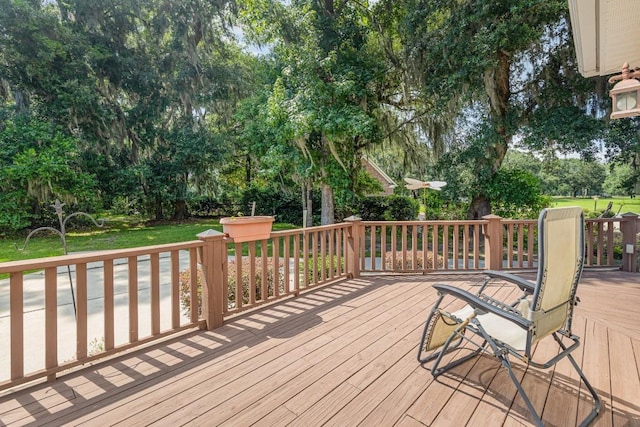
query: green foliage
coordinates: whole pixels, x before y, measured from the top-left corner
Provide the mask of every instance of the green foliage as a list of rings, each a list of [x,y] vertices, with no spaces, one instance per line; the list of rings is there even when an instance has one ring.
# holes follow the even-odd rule
[[[502,217],[521,218],[531,218],[535,217],[536,213],[546,206],[545,201],[541,194],[538,179],[530,173],[519,169],[501,169],[495,176],[488,189],[488,193],[492,201],[492,212],[497,215]]]
[[[440,192],[425,190],[426,196],[422,199],[426,203],[424,207],[425,211],[425,219],[430,220],[435,220],[442,219],[443,209],[444,203],[441,196]]]
[[[476,211],[498,191],[491,186],[513,136],[546,159],[538,171],[518,166],[540,176],[543,193],[594,194],[602,190],[584,178],[602,177],[595,168],[569,174],[575,165],[551,160],[555,153],[580,150],[584,159],[594,157],[591,141],[601,138],[615,162],[631,166],[633,172],[608,187],[629,194],[638,188],[640,157],[637,120],[619,121],[603,126],[602,94],[596,90],[599,79],[584,79],[577,75],[565,0],[459,1],[453,0],[377,2],[245,0],[162,2],[149,0],[114,2],[89,1],[45,2],[0,0],[0,205],[0,230],[14,230],[55,220],[47,217],[53,196],[64,200],[69,210],[93,211],[102,206],[115,212],[140,214],[148,218],[181,220],[191,214],[234,214],[255,199],[264,212],[298,224],[303,207],[317,217],[321,191],[335,206],[335,220],[357,212],[359,198],[374,191],[375,183],[361,171],[360,156],[375,146],[381,147],[382,167],[395,178],[436,175],[449,183],[438,199],[428,199],[427,218],[458,216],[465,205]],[[268,47],[260,57],[244,52],[231,35],[231,25],[242,27],[244,38]],[[391,217],[409,215],[410,207],[397,205]],[[312,192],[312,207],[299,202]]]
[[[0,23],[4,36],[0,41],[2,56],[2,101],[36,117],[43,117],[73,140],[70,147],[81,160],[78,165],[96,176],[100,192],[89,193],[103,197],[108,207],[118,198],[127,197],[136,210],[159,220],[173,215],[177,220],[186,216],[186,197],[191,187],[208,192],[215,179],[215,164],[224,160],[220,154],[224,135],[229,127],[232,107],[246,86],[247,56],[232,44],[225,27],[229,11],[225,1],[213,3],[199,0],[167,5],[153,1],[127,2],[122,3],[74,1],[63,3],[18,2],[3,0],[0,7]],[[36,161],[49,167],[59,164],[37,149],[23,158],[23,162]],[[71,184],[60,183],[68,192]]]
[[[605,141],[608,156],[611,160],[612,165],[619,166],[626,166],[630,169],[624,169],[624,175],[615,170],[618,168],[612,169],[612,174],[622,181],[619,186],[624,193],[622,194],[635,195],[640,194],[640,120],[631,118],[624,120],[612,120],[606,130]]]
[[[303,213],[299,195],[285,191],[277,185],[272,184],[263,186],[257,184],[253,184],[244,190],[240,197],[240,212],[244,215],[250,215],[253,202],[256,203],[255,215],[275,215],[278,222],[283,222],[293,224],[302,225],[302,221]],[[316,202],[313,206],[317,206],[316,214],[320,204],[316,195]]]
[[[524,143],[529,149],[540,152],[549,152],[553,150],[563,153],[581,153],[585,156],[592,157],[593,141],[600,138],[604,124],[593,116],[586,115],[582,109],[575,105],[558,105],[548,108],[540,108],[536,109],[525,129],[526,135]]]
[[[595,118],[602,116],[597,93],[594,81],[588,81],[578,75],[568,23],[566,0],[469,1],[441,0],[426,1],[405,1],[408,13],[400,32],[406,41],[405,49],[417,71],[416,79],[423,94],[443,111],[449,109],[459,123],[453,136],[456,163],[465,165],[465,180],[456,180],[457,196],[469,197],[469,217],[478,217],[488,213],[491,205],[491,186],[515,134],[523,137],[518,140],[541,152],[589,150],[602,126]]]
[[[8,191],[4,189],[0,194],[0,204],[3,208],[0,212],[0,235],[4,235],[8,231],[13,231],[25,228],[31,224],[31,216],[26,208],[29,206],[26,203],[27,197],[24,191],[17,190],[13,191]]]
[[[299,262],[300,276],[301,282],[304,286],[312,284],[317,281],[322,280],[323,258],[319,256],[316,261],[311,257],[307,260],[308,272],[306,279],[304,276],[304,261]],[[345,271],[345,258],[334,254],[333,258],[326,256],[324,259],[324,267],[325,277],[336,276],[341,272]]]
[[[385,213],[389,207],[387,197],[383,196],[369,196],[361,199],[359,203],[357,215],[365,221],[379,221],[385,219]]]
[[[385,251],[385,268],[391,270],[398,271],[402,271],[403,267],[403,257],[406,257],[406,270],[425,270],[434,268],[434,253],[431,251],[427,251],[426,256],[422,250],[417,250],[415,253],[415,262],[413,258],[414,256],[414,251],[408,251],[404,254],[403,251]],[[442,268],[444,263],[444,258],[440,255],[436,255],[436,268]]]
[[[484,70],[496,70],[500,51],[514,59],[517,53],[522,53],[542,38],[547,25],[555,23],[566,10],[566,2],[560,0],[546,1],[535,1],[527,0],[486,2],[482,1],[462,2],[454,0],[409,1],[406,26],[403,30],[408,41],[407,45],[419,52],[422,65],[421,71],[426,75],[431,74],[431,78],[425,81],[426,88],[432,92],[441,94],[443,102],[453,96],[460,96],[461,88],[472,93],[485,93]]]
[[[419,202],[412,198],[404,196],[393,195],[391,196],[370,196],[362,198],[359,203],[357,213],[363,220],[370,221],[380,221],[382,220],[393,221],[416,220],[419,210]]]
[[[281,66],[281,71],[271,85],[267,103],[268,116],[258,118],[264,120],[272,130],[273,142],[295,148],[299,153],[296,170],[305,169],[299,176],[307,178],[325,193],[322,223],[334,221],[333,208],[336,198],[349,199],[349,194],[335,194],[340,192],[356,194],[357,171],[361,166],[352,159],[359,159],[358,152],[368,145],[380,141],[381,135],[375,113],[380,107],[375,89],[385,77],[383,60],[366,42],[366,11],[354,4],[346,2],[334,8],[333,2],[318,2],[306,1],[283,4],[271,1],[261,2],[241,1],[241,14],[254,37],[273,43],[274,56]],[[279,18],[271,20],[265,18],[275,13]],[[302,180],[302,186],[309,186],[309,181]]]
[[[180,292],[180,300],[184,315],[190,316],[192,307],[191,296],[191,275],[190,270],[184,270],[179,274]],[[228,298],[227,304],[229,309],[233,309],[237,306],[236,297],[236,271],[237,267],[235,261],[231,260],[227,264],[228,272],[227,292]],[[241,286],[242,292],[242,303],[246,305],[250,302],[250,287],[251,283],[250,266],[250,261],[247,257],[242,259],[241,271],[242,282]],[[254,298],[257,302],[263,299],[262,292],[262,267],[263,265],[261,257],[254,260],[254,268],[255,274],[253,278],[255,285],[255,293]],[[264,295],[264,299],[274,296],[274,270],[272,260],[267,260],[267,270],[266,281],[268,295]],[[202,316],[202,289],[203,281],[202,272],[198,270],[196,287],[198,316]],[[278,286],[280,294],[284,294],[285,290],[284,275],[280,273]]]
[[[4,130],[0,135],[0,196],[3,208],[0,212],[0,230],[17,230],[28,226],[49,225],[43,223],[42,213],[56,198],[69,204],[66,209],[69,214],[70,207],[92,211],[99,206],[98,198],[95,192],[96,185],[95,178],[90,174],[81,170],[76,147],[78,140],[65,134],[59,127],[54,127],[43,121],[24,115],[15,115],[4,119]]]
[[[388,207],[384,215],[386,220],[396,221],[416,220],[419,210],[419,202],[411,197],[393,195],[388,197]]]
[[[640,181],[637,170],[635,172],[631,165],[622,163],[624,164],[613,164],[603,184],[603,190],[605,194],[612,195],[623,195],[630,196],[635,195],[636,184]]]

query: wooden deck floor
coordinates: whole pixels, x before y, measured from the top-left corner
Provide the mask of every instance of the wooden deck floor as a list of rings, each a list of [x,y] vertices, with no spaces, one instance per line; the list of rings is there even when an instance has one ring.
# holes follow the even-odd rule
[[[416,361],[416,349],[422,324],[437,295],[431,285],[437,282],[473,287],[479,283],[479,275],[442,276],[374,276],[341,282],[228,321],[222,328],[210,332],[199,331],[62,376],[55,383],[35,385],[0,397],[0,424],[14,425],[196,425],[387,426],[498,426],[531,425],[527,409],[495,359],[478,356],[435,381],[428,370]],[[640,426],[640,275],[617,272],[585,272],[579,293],[582,302],[576,309],[574,332],[582,338],[582,345],[574,354],[603,400],[605,409],[594,425]],[[565,360],[554,370],[542,371],[517,365],[517,371],[537,408],[541,411],[546,426],[575,426],[577,417],[589,411],[590,401]],[[540,345],[535,354],[545,356],[554,350],[552,345]]]

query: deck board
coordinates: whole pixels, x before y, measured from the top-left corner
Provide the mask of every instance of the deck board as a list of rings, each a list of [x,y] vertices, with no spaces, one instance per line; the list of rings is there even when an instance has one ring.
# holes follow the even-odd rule
[[[370,276],[347,280],[227,320],[224,326],[213,331],[195,331],[167,341],[71,372],[48,384],[38,384],[0,395],[0,425],[156,425],[367,426],[532,425],[529,413],[500,363],[488,356],[476,357],[434,380],[429,371],[415,360],[422,324],[437,296],[433,283],[447,283],[474,290],[480,282],[481,276],[451,273],[446,275]],[[583,302],[576,308],[574,332],[582,337],[582,346],[573,353],[603,400],[604,412],[594,424],[600,426],[640,425],[640,286],[637,273],[589,272],[585,272],[578,294]],[[516,372],[548,425],[573,425],[590,410],[590,398],[566,360],[545,372],[514,362]],[[553,355],[557,350],[552,340],[544,340],[536,350],[536,358]],[[486,291],[502,298],[512,290],[494,285]],[[624,321],[620,319],[621,310],[626,310]]]

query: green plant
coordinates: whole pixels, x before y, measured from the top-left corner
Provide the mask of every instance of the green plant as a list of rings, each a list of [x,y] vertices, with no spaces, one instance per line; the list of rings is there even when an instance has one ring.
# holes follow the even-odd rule
[[[359,212],[358,213],[361,218],[366,221],[380,221],[384,220],[391,221],[414,220],[417,216],[419,211],[419,202],[410,197],[397,195],[390,196],[371,196],[362,198],[358,205]]]
[[[89,342],[88,355],[91,355],[106,351],[105,350],[105,340],[102,336],[99,340],[97,337],[95,338]]]
[[[358,213],[361,218],[366,221],[377,221],[384,220],[386,210],[388,209],[388,198],[384,196],[369,196],[361,199],[358,208],[359,212]]]
[[[411,197],[395,195],[388,197],[388,207],[384,215],[386,220],[395,221],[402,221],[415,220],[419,212],[419,202]]]
[[[413,253],[412,251],[406,252],[406,269],[411,270],[421,270],[433,268],[433,257],[434,255],[432,251],[427,251],[426,256],[426,265],[424,265],[425,258],[422,250],[418,250],[416,253],[416,259],[414,264]],[[402,269],[403,255],[403,251],[396,251],[394,252],[387,252],[385,255],[385,269],[392,270],[398,271]],[[439,268],[443,267],[443,257],[437,254],[437,265]],[[395,265],[394,262],[394,255],[395,257]]]
[[[131,201],[129,197],[125,196],[116,196],[113,200],[111,206],[110,212],[114,215],[133,215],[135,212],[135,202]]]
[[[274,271],[272,259],[267,260],[266,269],[267,294],[263,299],[262,290],[262,283],[263,265],[261,257],[254,259],[254,274],[255,290],[254,299],[258,301],[274,295]],[[192,302],[191,301],[191,275],[190,270],[184,270],[179,274],[180,297],[181,306],[185,315],[189,316],[191,313]],[[227,290],[228,293],[227,306],[230,310],[237,306],[236,289],[236,264],[234,260],[229,260],[227,266],[228,275]],[[242,305],[250,303],[251,267],[251,261],[248,257],[243,257],[241,269],[242,285]],[[202,314],[202,288],[203,280],[202,271],[198,269],[197,286],[197,305],[199,318]],[[278,283],[280,293],[285,293],[285,278],[280,273]],[[282,264],[279,262],[278,269],[282,274]]]
[[[300,273],[299,273],[302,283],[307,284],[321,280],[322,266],[322,258],[318,257],[316,262],[311,258],[307,261],[308,269],[308,273],[306,279],[304,273],[304,261],[300,262]],[[340,271],[345,271],[344,257],[334,255],[333,258],[329,257],[325,257],[324,267],[325,269],[325,277],[337,276]],[[315,274],[315,280],[314,279],[314,272]]]

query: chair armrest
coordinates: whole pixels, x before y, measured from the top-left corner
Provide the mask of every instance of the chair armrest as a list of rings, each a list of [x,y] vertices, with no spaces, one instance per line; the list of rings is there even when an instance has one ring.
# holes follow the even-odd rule
[[[485,313],[492,313],[509,320],[515,323],[522,328],[527,329],[531,326],[532,322],[525,318],[514,313],[493,305],[479,298],[475,295],[469,292],[449,285],[439,284],[435,284],[433,287],[442,295],[450,295],[464,301],[480,314]]]
[[[529,281],[513,274],[508,273],[500,271],[490,270],[483,272],[488,276],[492,278],[496,278],[505,280],[512,283],[516,285],[523,291],[527,293],[533,294],[536,286]]]

